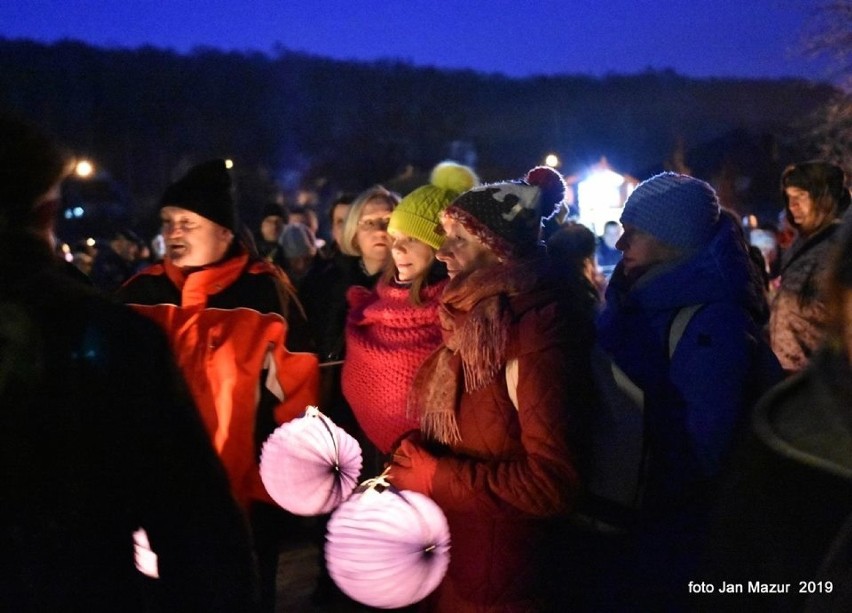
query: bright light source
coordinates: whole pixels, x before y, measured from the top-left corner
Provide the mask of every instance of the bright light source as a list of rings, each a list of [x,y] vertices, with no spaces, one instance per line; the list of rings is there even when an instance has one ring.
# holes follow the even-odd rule
[[[233,160],[229,159],[226,159],[225,162],[226,169],[229,169],[233,168],[234,165]]]
[[[89,238],[86,239],[85,244],[90,247],[94,247],[96,244],[96,242],[94,238],[89,237]]]
[[[70,247],[67,243],[63,243],[60,248],[63,253],[67,254],[71,252],[71,248]]]
[[[556,168],[560,165],[560,161],[557,155],[553,154],[548,154],[545,158],[544,162],[548,167]]]
[[[75,169],[76,176],[83,178],[87,178],[91,176],[94,172],[94,168],[92,164],[87,160],[81,160],[77,162]]]
[[[83,216],[84,214],[84,209],[78,206],[73,209],[73,216],[78,218]]]
[[[609,169],[598,169],[590,173],[587,178],[578,184],[578,200],[580,211],[580,222],[590,228],[598,235],[602,234],[604,226],[607,221],[617,221],[620,217],[622,207],[621,186],[626,182],[623,176]]]

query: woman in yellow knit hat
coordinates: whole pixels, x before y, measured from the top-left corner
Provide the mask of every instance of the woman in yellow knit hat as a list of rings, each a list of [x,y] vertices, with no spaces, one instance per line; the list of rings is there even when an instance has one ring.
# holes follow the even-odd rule
[[[406,397],[417,368],[441,343],[441,332],[437,315],[438,301],[447,279],[446,267],[435,259],[435,253],[443,242],[439,222],[441,212],[461,193],[479,183],[472,169],[450,162],[443,162],[432,170],[430,182],[407,195],[393,211],[388,226],[393,264],[387,268],[375,289],[352,287],[347,296],[350,307],[346,328],[347,355],[342,374],[343,392],[365,434],[382,454],[386,454],[403,435],[418,428],[418,420],[406,410]],[[378,458],[372,467],[366,460],[366,472],[381,468]]]

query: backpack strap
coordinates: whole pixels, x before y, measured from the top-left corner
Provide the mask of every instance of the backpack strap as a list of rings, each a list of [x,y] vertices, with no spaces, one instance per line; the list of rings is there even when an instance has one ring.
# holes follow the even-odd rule
[[[668,350],[668,357],[671,359],[692,317],[698,310],[705,305],[702,303],[682,307],[676,314],[669,329]]]

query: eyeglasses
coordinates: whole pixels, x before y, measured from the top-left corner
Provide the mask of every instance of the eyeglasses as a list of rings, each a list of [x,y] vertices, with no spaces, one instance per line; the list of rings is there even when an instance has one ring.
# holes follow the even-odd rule
[[[187,233],[197,228],[199,224],[185,220],[180,220],[176,221],[170,220],[161,220],[161,233],[164,235],[168,235],[178,231],[182,233]]]
[[[388,216],[384,218],[377,218],[363,219],[358,222],[358,228],[366,232],[382,231],[386,231],[388,227],[390,219]]]

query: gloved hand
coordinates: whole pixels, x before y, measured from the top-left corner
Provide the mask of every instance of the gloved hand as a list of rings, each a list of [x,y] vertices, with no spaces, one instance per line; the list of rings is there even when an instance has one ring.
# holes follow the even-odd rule
[[[399,489],[404,489],[418,492],[431,497],[433,479],[437,469],[437,459],[421,447],[409,439],[405,439],[393,453],[391,465],[387,477],[390,483]]]

